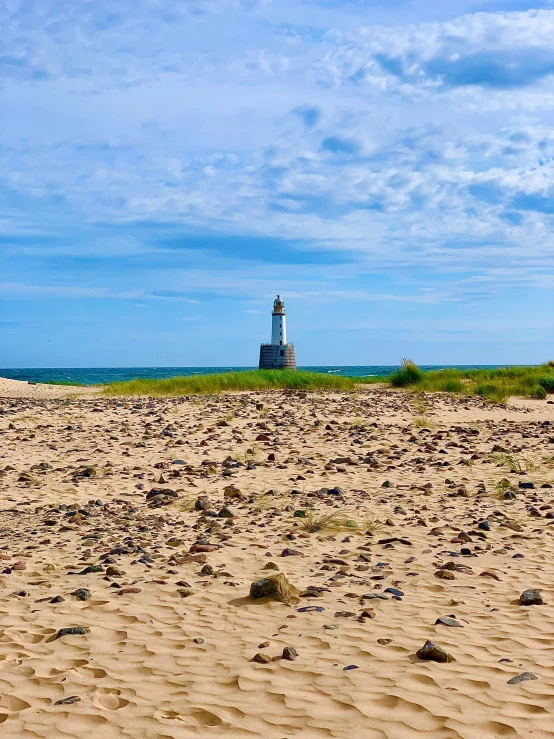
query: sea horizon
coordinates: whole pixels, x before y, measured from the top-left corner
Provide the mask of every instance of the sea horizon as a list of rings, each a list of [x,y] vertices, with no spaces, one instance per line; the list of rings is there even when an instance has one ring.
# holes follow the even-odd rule
[[[70,368],[65,367],[55,368],[0,368],[0,377],[22,381],[42,383],[55,382],[73,382],[85,385],[92,385],[137,379],[160,379],[178,376],[191,376],[199,374],[218,374],[235,371],[246,371],[258,368],[254,366],[241,366],[224,365],[220,366],[185,366],[163,367],[92,367]],[[299,370],[312,371],[351,377],[377,376],[387,376],[397,368],[397,365],[312,365],[298,366]],[[443,365],[419,365],[425,371],[447,369],[493,369],[510,365],[500,364],[445,364]]]

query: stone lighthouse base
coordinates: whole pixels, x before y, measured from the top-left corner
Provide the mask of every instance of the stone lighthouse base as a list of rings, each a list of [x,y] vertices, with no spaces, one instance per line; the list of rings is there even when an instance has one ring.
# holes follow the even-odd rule
[[[259,369],[296,369],[295,353],[293,344],[280,345],[276,344],[262,344],[260,348]]]

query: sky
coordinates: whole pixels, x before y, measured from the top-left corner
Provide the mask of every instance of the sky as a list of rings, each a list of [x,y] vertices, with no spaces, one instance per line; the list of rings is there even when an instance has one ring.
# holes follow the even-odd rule
[[[550,0],[147,0],[5,0],[0,19],[0,367],[249,366],[257,364],[259,343],[270,340],[272,301],[278,292],[286,302],[289,337],[300,365],[382,365],[408,357],[421,364],[531,364],[554,358],[554,3]]]

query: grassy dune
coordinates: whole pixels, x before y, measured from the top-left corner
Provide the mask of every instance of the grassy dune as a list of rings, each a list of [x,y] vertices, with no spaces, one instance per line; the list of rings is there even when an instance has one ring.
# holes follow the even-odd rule
[[[125,395],[172,396],[202,394],[215,394],[228,391],[248,391],[278,389],[351,391],[363,384],[383,383],[395,387],[430,392],[446,392],[482,396],[494,402],[504,403],[510,395],[545,399],[549,393],[554,393],[554,363],[531,367],[516,366],[489,370],[483,369],[464,370],[448,369],[425,372],[409,360],[403,360],[402,366],[388,377],[369,377],[357,378],[297,370],[257,370],[161,379],[139,379],[108,384],[103,392],[110,395]]]
[[[298,370],[252,370],[213,374],[175,377],[164,379],[140,379],[124,382],[119,382],[108,384],[103,392],[114,395],[149,395],[153,396],[168,395],[210,394],[231,391],[243,391],[277,389],[320,390],[352,390],[357,382],[352,378]]]
[[[387,379],[393,387],[410,387],[421,391],[436,392],[450,392],[481,396],[495,402],[505,402],[509,396],[519,396],[543,399],[550,393],[554,393],[554,363],[550,362],[539,366],[514,366],[495,369],[474,369],[470,370],[448,369],[424,372],[409,360],[403,360],[402,366]]]

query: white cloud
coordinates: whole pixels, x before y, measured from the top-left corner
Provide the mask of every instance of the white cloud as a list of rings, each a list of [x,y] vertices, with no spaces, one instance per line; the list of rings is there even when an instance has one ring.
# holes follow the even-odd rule
[[[554,10],[465,14],[445,21],[401,25],[367,24],[368,13],[352,5],[342,14],[329,5],[229,1],[192,3],[138,1],[129,13],[102,2],[87,6],[67,1],[12,2],[6,26],[6,144],[0,155],[10,233],[59,229],[65,238],[54,245],[6,247],[64,254],[78,253],[116,258],[164,250],[133,237],[67,241],[67,234],[83,223],[132,224],[142,220],[216,230],[224,234],[307,240],[323,251],[354,251],[362,269],[397,266],[447,270],[477,269],[484,275],[502,259],[508,270],[497,279],[528,281],[530,272],[539,280],[553,250],[554,146],[548,111],[554,104],[554,83],[551,74]]]

